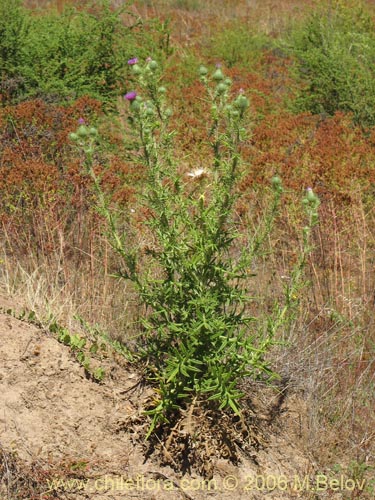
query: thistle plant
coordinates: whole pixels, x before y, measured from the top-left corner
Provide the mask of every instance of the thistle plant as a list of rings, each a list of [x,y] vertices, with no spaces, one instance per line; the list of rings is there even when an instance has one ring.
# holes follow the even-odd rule
[[[148,412],[152,420],[148,435],[161,423],[167,421],[172,414],[193,401],[209,401],[221,410],[228,408],[238,415],[243,394],[239,389],[239,383],[248,377],[254,379],[261,377],[270,380],[275,376],[265,360],[265,355],[274,342],[274,330],[264,333],[257,325],[256,318],[247,315],[248,304],[252,299],[246,287],[252,280],[251,265],[254,254],[271,228],[283,189],[279,177],[272,180],[274,200],[265,231],[247,245],[243,245],[239,256],[233,251],[236,243],[242,235],[234,216],[234,207],[237,197],[236,187],[241,174],[240,149],[246,134],[244,121],[249,102],[242,90],[236,95],[232,95],[230,78],[226,78],[220,66],[210,73],[203,65],[198,72],[210,104],[211,125],[208,134],[213,156],[204,165],[184,174],[179,172],[179,164],[173,156],[173,135],[169,123],[172,112],[166,101],[166,90],[161,84],[160,67],[150,58],[142,65],[135,57],[128,62],[140,88],[124,95],[129,111],[129,122],[138,140],[138,163],[140,155],[148,176],[140,200],[150,216],[144,223],[153,239],[153,245],[143,253],[135,250],[128,235],[121,232],[115,216],[101,188],[100,180],[93,169],[93,141],[97,140],[94,131],[84,125],[71,137],[86,153],[86,168],[93,181],[98,197],[98,205],[108,224],[112,246],[123,258],[124,266],[118,277],[132,281],[146,310],[142,323],[142,332],[135,357],[147,362],[148,377],[156,386],[157,397]]]
[[[302,230],[302,241],[300,250],[298,254],[296,262],[291,270],[289,280],[284,286],[284,302],[281,304],[276,304],[274,308],[274,313],[268,316],[267,327],[268,336],[273,337],[277,331],[282,330],[281,338],[283,342],[287,342],[293,322],[295,318],[302,291],[307,288],[307,282],[305,278],[305,272],[308,258],[314,248],[312,241],[312,229],[319,224],[319,216],[318,211],[320,204],[320,200],[311,187],[308,187],[302,200],[303,209],[305,213],[306,224]],[[279,183],[280,179],[275,175],[273,182]]]

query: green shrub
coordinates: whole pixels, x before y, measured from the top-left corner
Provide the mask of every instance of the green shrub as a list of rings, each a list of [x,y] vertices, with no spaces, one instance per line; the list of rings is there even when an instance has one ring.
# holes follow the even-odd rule
[[[265,34],[259,33],[249,28],[249,26],[240,22],[236,21],[229,26],[216,32],[210,41],[207,48],[207,55],[212,58],[222,61],[228,67],[232,67],[236,65],[251,67],[260,59],[265,48],[270,48],[272,42]]]
[[[302,84],[302,88],[294,104],[295,109],[299,111],[310,111],[314,113],[327,113],[331,115],[340,110],[352,113],[355,122],[365,127],[375,125],[375,35],[373,22],[360,2],[344,2],[336,1],[313,12],[306,21],[292,30],[289,40],[289,48],[296,61],[296,74],[298,79]]]
[[[19,0],[11,0],[11,9],[7,0],[0,0],[0,14],[3,14],[0,21],[0,63],[2,87],[5,99],[36,97],[60,99],[77,97],[87,95],[107,101],[114,96],[123,92],[126,88],[128,75],[127,70],[127,61],[136,53],[146,56],[153,52],[157,56],[161,56],[161,51],[153,39],[143,28],[140,19],[135,19],[132,27],[125,26],[120,16],[124,9],[112,10],[109,1],[104,0],[85,10],[79,10],[73,7],[66,7],[62,14],[52,11],[42,14],[34,15],[22,6]],[[6,90],[15,87],[11,92]],[[166,30],[162,35],[167,35]]]
[[[16,97],[24,87],[22,76],[19,71],[18,66],[22,56],[28,28],[28,18],[24,9],[23,10],[21,0],[8,0],[10,1],[0,0],[0,67],[1,89],[2,99],[5,100]]]

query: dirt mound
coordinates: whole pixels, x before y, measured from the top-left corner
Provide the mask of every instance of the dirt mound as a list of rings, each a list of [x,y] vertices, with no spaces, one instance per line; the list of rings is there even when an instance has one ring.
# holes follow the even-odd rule
[[[145,459],[145,449],[130,422],[136,422],[145,401],[152,397],[153,391],[139,383],[139,375],[124,362],[112,356],[106,360],[106,376],[101,384],[88,379],[84,369],[77,361],[70,348],[62,344],[49,332],[11,316],[8,311],[14,304],[3,299],[0,321],[0,470],[2,477],[0,496],[5,499],[32,498],[29,488],[34,488],[35,498],[92,499],[158,498],[221,499],[232,498],[234,493],[237,498],[289,498],[309,498],[307,477],[314,474],[314,468],[307,456],[300,448],[305,417],[303,407],[294,396],[286,396],[278,410],[279,416],[271,423],[264,416],[263,441],[246,454],[237,465],[223,459],[217,459],[209,480],[193,473],[180,475],[170,467],[162,465],[156,454]]]

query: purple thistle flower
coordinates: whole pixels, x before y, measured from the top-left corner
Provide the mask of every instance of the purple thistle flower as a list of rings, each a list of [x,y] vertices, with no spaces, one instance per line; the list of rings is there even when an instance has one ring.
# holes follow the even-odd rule
[[[134,65],[138,63],[138,59],[139,58],[135,57],[128,60],[128,65]]]
[[[152,58],[151,57],[147,57],[146,60],[147,64],[148,63],[152,61]]]
[[[127,100],[131,102],[135,100],[137,96],[137,93],[134,91],[130,91],[132,92],[129,92],[123,97]]]
[[[222,66],[222,64],[220,63],[216,63],[215,67],[218,69],[220,69]]]
[[[85,123],[85,121],[82,117],[78,119],[78,124],[80,125],[84,125]]]

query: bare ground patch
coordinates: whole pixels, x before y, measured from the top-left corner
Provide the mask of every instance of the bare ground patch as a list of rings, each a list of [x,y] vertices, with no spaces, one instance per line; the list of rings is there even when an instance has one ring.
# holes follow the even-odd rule
[[[309,498],[310,492],[297,490],[292,480],[316,474],[317,467],[303,447],[304,435],[307,431],[306,408],[301,398],[287,392],[281,384],[279,391],[252,388],[242,417],[216,412],[204,401],[199,401],[177,414],[171,424],[162,428],[147,442],[143,441],[149,424],[143,413],[154,396],[153,389],[143,383],[141,375],[122,359],[112,355],[105,360],[106,375],[102,383],[96,383],[88,378],[68,347],[58,342],[51,333],[13,317],[4,311],[13,304],[4,298],[0,318],[0,446],[1,498],[14,500],[35,498],[48,500],[57,498],[73,500],[87,499],[162,498],[216,499],[243,498]],[[256,476],[267,478],[285,478],[290,481],[288,488],[274,487],[271,479],[258,490],[252,482]],[[328,498],[343,498],[339,494]]]

